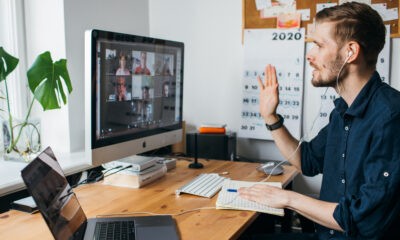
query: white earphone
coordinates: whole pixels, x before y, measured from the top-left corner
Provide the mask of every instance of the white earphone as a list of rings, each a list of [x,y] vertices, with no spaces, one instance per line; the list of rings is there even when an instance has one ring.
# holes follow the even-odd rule
[[[346,64],[348,60],[353,54],[354,53],[350,50],[348,53],[348,54],[345,60],[344,64]]]
[[[353,52],[351,51],[348,52],[348,57],[351,57],[353,54]]]

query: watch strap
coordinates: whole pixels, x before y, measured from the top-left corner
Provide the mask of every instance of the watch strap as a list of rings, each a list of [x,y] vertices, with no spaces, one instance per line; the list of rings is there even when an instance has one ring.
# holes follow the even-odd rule
[[[270,125],[266,124],[265,125],[267,129],[271,131],[281,128],[283,126],[284,118],[279,114],[277,114],[278,118],[278,121],[275,123]]]

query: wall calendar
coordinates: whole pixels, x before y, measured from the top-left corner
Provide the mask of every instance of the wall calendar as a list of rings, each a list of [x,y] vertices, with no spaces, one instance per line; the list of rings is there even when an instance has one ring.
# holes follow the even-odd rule
[[[303,27],[299,29],[246,29],[244,32],[244,70],[242,79],[242,100],[241,123],[238,135],[240,137],[267,140],[272,140],[272,136],[266,128],[259,111],[259,88],[257,80],[257,75],[264,79],[264,69],[267,64],[271,64],[276,67],[279,89],[280,102],[276,111],[284,117],[285,125],[291,134],[296,138],[300,138],[301,134],[301,129],[303,89],[305,49],[305,31]]]

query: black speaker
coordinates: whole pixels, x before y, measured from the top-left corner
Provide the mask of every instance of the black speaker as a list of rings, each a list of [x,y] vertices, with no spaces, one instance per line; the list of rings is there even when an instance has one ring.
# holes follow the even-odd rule
[[[195,134],[197,134],[197,150],[198,158],[214,159],[227,160],[236,160],[236,133],[232,132],[228,132],[225,134],[200,134],[196,132],[186,133],[186,152],[189,157],[194,157],[195,153]]]

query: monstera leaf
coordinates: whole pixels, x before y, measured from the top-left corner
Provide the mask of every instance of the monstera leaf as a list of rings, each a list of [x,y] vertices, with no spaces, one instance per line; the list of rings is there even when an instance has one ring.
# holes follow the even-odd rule
[[[42,106],[44,110],[57,109],[61,107],[61,102],[66,105],[67,101],[66,95],[64,89],[67,88],[68,93],[71,93],[72,87],[67,68],[65,59],[62,59],[54,63],[49,52],[44,52],[37,57],[34,63],[28,71],[27,74],[28,79],[29,87],[35,98]]]
[[[3,48],[4,47],[0,47],[0,81],[2,81],[6,79],[6,78],[16,67],[18,65],[19,59],[16,58],[7,53]]]

